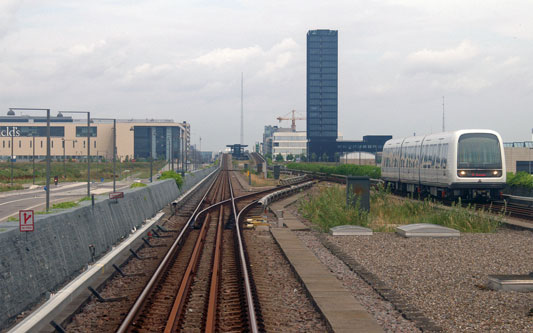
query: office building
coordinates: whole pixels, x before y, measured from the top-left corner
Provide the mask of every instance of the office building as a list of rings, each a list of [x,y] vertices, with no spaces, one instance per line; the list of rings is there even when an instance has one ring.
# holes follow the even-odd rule
[[[306,94],[307,120],[307,144],[309,157],[313,157],[323,160],[333,160],[336,152],[336,142],[338,134],[338,31],[334,30],[310,30],[307,34],[307,90]]]
[[[190,126],[187,122],[177,123],[172,120],[156,119],[117,119],[116,126],[117,133],[116,137],[117,155],[118,160],[135,159],[145,159],[151,156],[155,159],[173,159],[177,163],[186,158],[190,140]],[[10,114],[6,116],[0,116],[0,160],[9,161],[11,154],[18,160],[31,160],[34,155],[36,159],[44,159],[46,155],[46,117],[20,116]],[[82,118],[75,119],[60,114],[51,118],[50,139],[51,156],[56,160],[62,160],[63,156],[68,159],[85,159],[87,155],[87,120]],[[92,119],[90,127],[91,136],[90,143],[90,149],[91,159],[113,159],[113,121]]]

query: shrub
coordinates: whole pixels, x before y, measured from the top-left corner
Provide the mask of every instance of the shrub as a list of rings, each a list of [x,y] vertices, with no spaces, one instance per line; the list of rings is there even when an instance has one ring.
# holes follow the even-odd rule
[[[52,209],[66,209],[78,206],[78,203],[70,201],[66,201],[68,202],[63,202],[55,204],[52,205]]]
[[[147,185],[143,183],[137,182],[133,183],[130,186],[130,188],[135,188],[146,187]]]
[[[507,173],[507,184],[511,186],[517,186],[524,187],[529,189],[533,189],[533,176],[526,172],[522,171],[521,172],[517,172],[516,174],[511,173]]]
[[[379,167],[367,165],[359,165],[345,164],[337,166],[333,165],[324,164],[316,163],[297,163],[293,162],[286,165],[286,167],[289,169],[323,173],[330,174],[349,175],[358,176],[369,176],[370,178],[379,179],[381,176],[381,170]]]
[[[456,229],[462,232],[479,232],[484,233],[495,232],[502,222],[502,214],[496,215],[483,211],[475,210],[472,206],[462,207],[460,202],[450,208],[446,208],[439,204],[429,200],[406,200],[389,196],[388,189],[382,188],[371,192],[371,206],[370,213],[361,210],[357,207],[346,207],[346,191],[344,186],[335,186],[323,189],[317,194],[300,201],[299,209],[303,216],[312,221],[321,230],[326,232],[332,227],[339,225],[358,225],[370,227],[375,231],[394,231],[398,225],[417,223],[428,223],[437,224]]]
[[[161,177],[160,176],[159,180],[169,179],[173,179],[175,180],[178,187],[180,189],[183,183],[183,180],[180,174],[179,174],[174,171],[170,170],[171,171],[166,171],[162,172]]]

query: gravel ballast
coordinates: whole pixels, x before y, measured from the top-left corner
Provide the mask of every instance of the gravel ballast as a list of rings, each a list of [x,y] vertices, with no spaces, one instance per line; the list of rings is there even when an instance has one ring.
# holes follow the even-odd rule
[[[417,238],[407,239],[392,233],[376,233],[372,236],[324,236],[327,241],[337,246],[343,253],[352,258],[367,270],[374,274],[391,289],[408,301],[409,305],[422,313],[430,320],[447,332],[533,332],[533,317],[527,316],[533,305],[533,293],[492,291],[486,288],[488,275],[499,274],[527,274],[533,270],[533,232],[502,229],[492,234],[462,234],[459,239]],[[301,236],[320,258],[322,251],[327,251],[311,232]]]

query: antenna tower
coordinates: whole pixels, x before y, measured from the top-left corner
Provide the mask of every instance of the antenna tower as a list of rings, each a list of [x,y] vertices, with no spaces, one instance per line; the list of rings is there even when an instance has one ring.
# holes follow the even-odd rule
[[[244,144],[243,139],[244,126],[243,121],[243,74],[241,71],[241,114],[240,133],[240,144],[242,145]]]

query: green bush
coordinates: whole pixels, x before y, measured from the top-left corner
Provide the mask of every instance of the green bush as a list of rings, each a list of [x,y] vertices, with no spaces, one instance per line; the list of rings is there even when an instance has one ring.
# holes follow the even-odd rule
[[[161,176],[160,176],[159,180],[169,179],[173,179],[175,180],[178,187],[180,189],[183,183],[183,180],[180,174],[179,174],[174,171],[170,170],[171,171],[166,171],[162,172]]]
[[[78,206],[78,203],[70,201],[66,201],[68,202],[63,202],[55,204],[52,205],[52,209],[66,209]]]
[[[370,178],[379,179],[381,176],[381,170],[379,167],[367,165],[359,165],[345,164],[337,166],[336,165],[332,165],[316,163],[297,163],[293,162],[286,165],[286,167],[289,169],[323,173],[330,174],[349,175],[358,176],[369,176]]]
[[[533,189],[533,176],[526,172],[520,171],[522,172],[518,172],[515,174],[511,173],[507,173],[507,184],[511,186],[515,186],[524,187],[529,189]]]
[[[391,197],[387,189],[382,188],[372,191],[370,212],[362,211],[357,207],[346,207],[346,192],[345,187],[336,185],[328,188],[322,189],[319,193],[301,201],[299,208],[304,217],[316,224],[320,230],[327,232],[332,227],[339,225],[359,225],[369,227],[375,231],[392,232],[399,225],[418,223],[429,223],[441,225],[459,230],[460,232],[483,233],[495,232],[501,224],[503,215],[496,215],[483,211],[476,210],[471,207],[461,207],[460,203],[449,208],[445,208],[440,204],[427,200],[407,200]]]
[[[130,186],[130,188],[135,188],[146,187],[147,185],[143,183],[137,182],[133,183]]]

